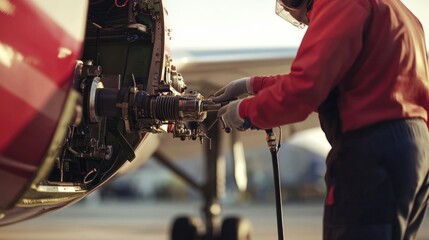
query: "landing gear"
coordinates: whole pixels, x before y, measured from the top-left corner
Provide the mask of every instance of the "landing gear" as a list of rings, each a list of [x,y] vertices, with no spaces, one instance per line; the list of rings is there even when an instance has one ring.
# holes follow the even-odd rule
[[[246,218],[234,217],[230,217],[223,220],[222,226],[220,240],[250,240],[252,239],[251,234],[252,236],[252,226],[249,220],[245,219]]]
[[[201,228],[202,224],[200,220],[199,219],[185,216],[181,216],[179,217],[178,217],[173,221],[171,231],[171,235],[170,239],[173,240],[198,240],[200,235],[199,232]]]
[[[173,221],[171,231],[170,240],[199,240],[203,239],[232,240],[252,240],[252,226],[249,220],[247,219],[235,216],[233,217],[228,217],[223,220],[220,235],[216,236],[207,236],[207,234],[202,233],[202,222],[197,218],[185,216],[179,216]]]
[[[203,199],[202,214],[203,231],[200,231],[200,224],[197,219],[185,216],[180,216],[173,221],[171,233],[171,240],[230,240],[246,240],[251,239],[252,226],[249,220],[237,217],[231,217],[227,218],[222,221],[221,216],[221,208],[219,198],[224,190],[225,178],[225,169],[224,158],[220,156],[221,150],[220,140],[222,131],[220,127],[219,121],[206,133],[211,140],[211,144],[207,141],[204,142],[205,168],[205,183],[196,182],[192,177],[172,163],[165,155],[158,151],[153,156],[162,164],[182,179],[191,187],[195,190],[200,193]],[[216,114],[208,114],[206,123],[214,122],[217,117]]]

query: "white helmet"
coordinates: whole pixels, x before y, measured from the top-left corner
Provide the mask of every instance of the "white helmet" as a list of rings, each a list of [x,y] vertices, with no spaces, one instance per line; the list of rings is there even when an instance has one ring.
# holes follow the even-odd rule
[[[311,7],[313,1],[311,0],[276,0],[276,8],[275,10],[277,15],[278,15],[292,24],[297,27],[302,29],[307,25],[301,21],[300,21],[293,16],[291,15],[290,11],[297,11],[301,10],[307,12]]]

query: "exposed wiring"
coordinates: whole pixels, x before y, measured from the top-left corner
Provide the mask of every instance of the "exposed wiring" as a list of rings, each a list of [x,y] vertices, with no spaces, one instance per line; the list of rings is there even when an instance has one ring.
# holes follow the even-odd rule
[[[83,180],[84,183],[86,184],[90,183],[94,180],[97,175],[97,170],[98,169],[94,168],[90,170],[85,176]],[[93,177],[89,179],[87,178],[92,174],[95,173]]]
[[[118,161],[118,159],[116,159],[109,168],[109,169],[106,170],[101,173],[103,175],[100,177],[100,181],[102,181],[105,177],[107,173],[108,173],[114,168]],[[100,172],[101,170],[101,165],[100,167]],[[97,174],[98,176],[98,171]]]

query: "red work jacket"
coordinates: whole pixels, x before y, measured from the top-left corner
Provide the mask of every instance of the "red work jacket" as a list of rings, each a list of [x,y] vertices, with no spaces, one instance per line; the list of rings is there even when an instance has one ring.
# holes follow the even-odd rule
[[[239,113],[242,118],[248,118],[257,128],[266,129],[303,120],[323,102],[334,88],[338,87],[339,95],[337,102],[343,132],[356,129],[385,120],[407,118],[421,118],[427,121],[429,108],[428,73],[427,55],[422,24],[399,0],[356,0],[352,1],[336,0],[315,0],[312,9],[308,14],[310,21],[307,31],[299,48],[289,74],[270,76],[257,76],[252,78],[252,84],[255,96],[242,101],[239,108]]]

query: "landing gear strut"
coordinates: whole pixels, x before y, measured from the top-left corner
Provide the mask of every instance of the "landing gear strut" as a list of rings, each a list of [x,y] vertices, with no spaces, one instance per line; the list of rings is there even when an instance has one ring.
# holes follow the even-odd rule
[[[221,207],[219,198],[225,187],[225,159],[220,156],[221,150],[220,140],[222,131],[218,120],[212,128],[206,133],[211,140],[211,144],[208,140],[204,142],[205,168],[205,182],[202,184],[197,182],[185,172],[176,166],[164,155],[158,151],[153,155],[157,160],[201,194],[204,202],[202,208],[202,221],[196,218],[185,216],[178,217],[173,221],[171,231],[171,240],[242,240],[251,239],[252,226],[249,220],[238,217],[231,217],[225,218],[222,222],[221,215]],[[216,113],[212,114],[208,113],[207,120],[208,123],[215,121],[216,117]]]

